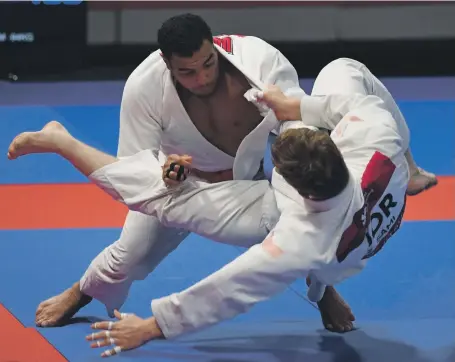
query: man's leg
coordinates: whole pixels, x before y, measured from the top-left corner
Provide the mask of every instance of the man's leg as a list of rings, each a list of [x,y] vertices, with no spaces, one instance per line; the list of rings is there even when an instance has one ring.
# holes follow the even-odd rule
[[[58,122],[51,122],[42,131],[20,134],[11,144],[8,155],[12,159],[31,153],[58,153],[68,160],[85,175],[90,177],[108,193],[127,204],[147,213],[154,213],[160,218],[159,223],[155,220],[147,233],[148,219],[142,215],[130,213],[119,241],[102,252],[94,261],[83,279],[61,295],[43,303],[39,308],[37,314],[37,321],[45,325],[55,325],[74,313],[89,301],[87,295],[100,299],[109,309],[116,308],[123,303],[132,281],[144,277],[171,251],[177,246],[186,235],[175,235],[170,229],[172,241],[167,246],[159,239],[166,236],[159,229],[163,221],[171,226],[182,227],[222,242],[245,246],[260,242],[267,232],[271,219],[263,214],[263,204],[265,199],[268,203],[267,207],[269,216],[275,204],[265,194],[273,195],[267,181],[252,182],[246,181],[232,182],[210,185],[196,181],[188,183],[173,196],[163,185],[160,166],[157,162],[154,169],[151,153],[143,152],[136,161],[118,161],[115,157],[107,155],[76,140]],[[148,253],[152,258],[150,265],[143,268],[149,260],[144,260],[133,272],[128,269],[145,255],[141,251],[147,243],[147,234],[152,235],[151,248],[158,253]],[[139,186],[126,185],[126,181],[138,182]],[[143,157],[151,163],[141,163]],[[131,178],[131,170],[135,171],[135,176]],[[117,180],[113,184],[108,180]]]
[[[13,140],[8,150],[8,158],[12,160],[25,155],[36,153],[53,153],[58,154],[66,159],[83,174],[88,177],[95,171],[103,167],[118,161],[116,157],[106,154],[87,145],[74,138],[59,122],[51,121],[40,131],[36,132],[25,132],[20,134]]]
[[[250,240],[257,240],[257,226],[254,222],[264,219],[262,209],[256,207],[264,202],[266,195],[274,195],[269,182],[265,180],[255,181],[227,181],[214,184],[207,183],[191,176],[177,187],[168,188],[162,179],[162,167],[151,151],[145,150],[129,157],[120,159],[102,152],[74,138],[60,123],[54,121],[49,123],[40,132],[25,132],[16,137],[11,144],[7,154],[10,159],[33,153],[55,153],[66,159],[76,168],[104,191],[133,210],[144,214],[156,216],[163,225],[187,230],[223,243],[251,246]],[[260,210],[261,218],[250,212],[250,208]],[[275,218],[276,210],[266,210],[269,214],[273,212]]]
[[[127,217],[120,239],[101,252],[92,262],[82,279],[64,292],[41,303],[36,311],[36,324],[43,327],[60,325],[65,322],[94,298],[104,303],[110,313],[116,308],[120,308],[127,296],[130,287],[133,281],[143,279],[172,251],[182,242],[189,232],[162,226],[158,220],[154,217],[130,211]],[[72,137],[63,126],[56,122],[51,122],[45,126],[41,132],[26,132],[15,138],[8,151],[8,157],[12,159],[31,153],[58,153],[67,159],[86,176],[90,175],[95,170],[117,161],[115,157],[105,154],[80,142]]]
[[[321,95],[331,93],[351,94],[355,93],[376,95],[384,101],[388,110],[397,122],[400,133],[409,145],[409,130],[404,117],[395,101],[389,91],[379,79],[373,75],[365,65],[355,60],[346,58],[340,58],[330,63],[322,69],[317,78],[312,91],[312,95]],[[435,175],[424,170],[416,165],[410,148],[408,148],[405,154],[410,170],[411,178],[408,185],[407,195],[416,195],[438,184],[437,179]]]
[[[60,294],[40,303],[37,309],[35,322],[38,326],[47,327],[57,326],[67,323],[69,319],[94,298],[105,305],[108,312],[112,317],[114,309],[120,309],[127,297],[131,286],[134,281],[144,279],[188,236],[189,232],[185,230],[164,227],[156,217],[146,215],[133,211],[129,211],[119,239],[99,253],[93,260],[80,280],[71,287]]]
[[[257,206],[263,202],[274,201],[270,196],[273,192],[268,181],[264,180],[254,181],[239,180],[235,181],[228,181],[211,184],[190,176],[176,188],[169,188],[163,183],[161,167],[150,151],[142,151],[137,154],[108,165],[97,170],[90,175],[90,180],[117,200],[122,202],[132,210],[157,217],[161,224],[170,227],[184,228],[199,235],[209,238],[215,241],[242,246],[250,246],[257,241]],[[276,213],[272,205],[264,216]]]
[[[405,119],[403,115],[391,94],[382,82],[375,76],[371,72],[364,64],[362,70],[368,80],[372,93],[383,99],[388,109],[391,113],[398,124],[400,133],[406,140],[408,145],[410,141],[410,133]],[[438,181],[435,174],[428,172],[417,165],[413,157],[410,145],[406,151],[405,155],[410,171],[411,178],[408,184],[407,193],[409,196],[413,196],[437,185]]]
[[[369,93],[367,81],[360,69],[362,64],[352,60],[342,58],[331,62],[321,70],[316,79],[312,90],[311,95],[344,94],[351,94],[358,93],[367,95]],[[326,329],[336,332],[347,332],[353,330],[353,322],[355,318],[349,306],[339,294],[332,286],[326,286],[320,282],[311,274],[307,279],[307,284],[309,287],[307,295],[310,300],[317,303],[319,308],[323,324]]]
[[[313,86],[312,95],[341,94],[352,94],[356,93],[368,95],[372,94],[381,98],[385,103],[389,111],[394,117],[397,122],[400,134],[405,138],[405,143],[409,143],[409,131],[405,120],[398,106],[385,86],[370,72],[366,66],[359,62],[351,59],[342,58],[333,61],[323,68],[317,77]],[[324,286],[316,280],[312,283],[312,276],[307,281],[310,286],[308,293],[309,297],[317,300],[323,294],[322,298],[318,303],[324,325],[327,329],[341,332],[352,329],[352,322],[354,318],[349,307],[333,287],[327,287],[324,292]],[[408,186],[408,194],[417,194],[435,185],[437,181],[435,176],[417,167],[412,157],[411,150],[407,149],[406,156],[412,176]]]

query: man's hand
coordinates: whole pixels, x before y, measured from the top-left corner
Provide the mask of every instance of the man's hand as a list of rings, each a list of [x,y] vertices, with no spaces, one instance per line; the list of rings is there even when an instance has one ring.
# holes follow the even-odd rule
[[[183,155],[181,156],[173,154],[174,155],[169,155],[163,167],[163,180],[167,186],[175,186],[186,179],[190,171],[192,161],[192,157],[187,155]]]
[[[96,330],[102,330],[99,332],[95,332],[85,338],[88,341],[92,341],[91,348],[98,348],[110,346],[112,349],[105,350],[100,356],[107,357],[118,354],[123,351],[134,349],[154,339],[160,339],[165,338],[154,317],[147,319],[140,318],[133,314],[121,313],[115,309],[114,313],[118,322],[106,321],[94,323],[91,327]]]
[[[300,107],[300,100],[296,98],[287,97],[281,90],[278,86],[274,85],[270,85],[257,99],[258,101],[266,104],[269,108],[273,110],[278,120],[282,121],[297,120],[301,120]]]

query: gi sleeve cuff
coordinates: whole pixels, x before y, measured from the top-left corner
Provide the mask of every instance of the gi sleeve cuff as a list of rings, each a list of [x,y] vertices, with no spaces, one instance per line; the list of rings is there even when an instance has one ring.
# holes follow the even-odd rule
[[[152,300],[151,305],[152,313],[156,320],[163,334],[166,339],[172,339],[177,337],[184,333],[185,329],[182,322],[180,317],[179,306],[179,302],[176,294],[171,294],[171,295],[157,299]]]
[[[303,123],[308,126],[311,126],[319,128],[323,128],[320,120],[325,118],[325,106],[319,97],[309,96],[305,96],[301,98],[300,105],[301,118]]]

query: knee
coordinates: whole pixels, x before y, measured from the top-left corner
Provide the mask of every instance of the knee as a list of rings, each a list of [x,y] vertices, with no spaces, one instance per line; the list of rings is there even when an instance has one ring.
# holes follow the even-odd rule
[[[105,249],[100,263],[103,270],[103,274],[115,280],[121,280],[127,277],[138,265],[140,260],[140,256],[133,252],[132,253],[128,253],[120,247],[116,242]]]
[[[108,275],[111,279],[122,280],[127,278],[134,279],[143,279],[156,268],[165,257],[176,249],[189,233],[185,231],[180,233],[175,230],[169,230],[167,233],[163,231],[159,233],[153,234],[154,237],[136,239],[132,242],[126,243],[121,239],[105,249],[103,264],[104,266],[104,273]]]

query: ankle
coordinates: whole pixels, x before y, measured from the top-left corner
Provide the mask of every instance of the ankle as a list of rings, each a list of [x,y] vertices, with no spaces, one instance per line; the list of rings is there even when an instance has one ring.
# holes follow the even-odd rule
[[[418,171],[418,168],[409,149],[405,152],[405,157],[409,168],[412,175]]]
[[[65,158],[67,158],[71,153],[74,149],[76,149],[78,142],[74,137],[68,134],[64,134],[66,135],[59,136],[59,137],[55,142],[55,153]]]
[[[74,297],[76,299],[82,303],[86,304],[90,302],[93,298],[83,293],[80,288],[80,282],[75,282],[71,288],[71,293]]]

